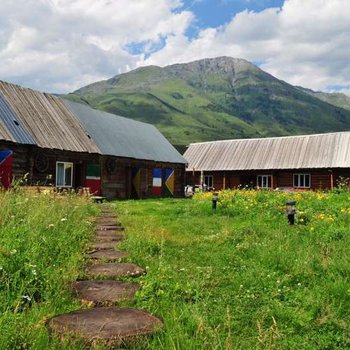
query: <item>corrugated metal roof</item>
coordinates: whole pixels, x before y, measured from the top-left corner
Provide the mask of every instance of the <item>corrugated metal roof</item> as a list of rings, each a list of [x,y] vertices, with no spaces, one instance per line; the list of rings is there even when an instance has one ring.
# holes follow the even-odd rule
[[[7,132],[7,135],[2,135],[4,139],[15,142],[25,144],[35,144],[35,142],[31,136],[23,126],[18,119],[16,115],[0,92],[0,119],[3,125]]]
[[[118,116],[108,113],[96,110],[81,104],[69,101],[65,101],[66,106],[74,113],[94,140],[104,155],[110,155],[131,158],[184,164],[186,161],[168,141],[153,125]]]
[[[94,141],[90,139],[74,114],[68,109],[60,98],[47,94],[45,94],[0,81],[0,92],[8,105],[15,115],[18,121],[32,138],[37,146],[47,148],[79,152],[100,153]],[[15,141],[21,143],[26,143],[21,139],[25,135],[14,135],[12,128],[10,129],[5,125],[7,130]],[[3,124],[6,117],[6,113],[0,115]]]
[[[319,168],[337,168],[350,167],[350,132],[339,132],[323,134],[283,137],[254,139],[246,139],[230,140],[198,143],[190,144],[183,157],[188,161],[188,170],[191,171],[194,169],[199,171],[240,170],[296,169]]]

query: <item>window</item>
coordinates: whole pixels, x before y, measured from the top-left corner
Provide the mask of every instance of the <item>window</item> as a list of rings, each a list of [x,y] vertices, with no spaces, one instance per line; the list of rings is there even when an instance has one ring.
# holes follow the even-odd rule
[[[272,176],[270,175],[258,175],[257,178],[257,187],[260,188],[264,189],[268,189],[272,187]]]
[[[293,186],[299,188],[310,188],[311,176],[310,174],[295,174],[293,175],[294,181]]]
[[[207,187],[208,188],[212,188],[213,186],[213,176],[211,175],[204,175],[204,183]]]
[[[56,187],[72,187],[73,183],[73,163],[67,162],[56,162]]]

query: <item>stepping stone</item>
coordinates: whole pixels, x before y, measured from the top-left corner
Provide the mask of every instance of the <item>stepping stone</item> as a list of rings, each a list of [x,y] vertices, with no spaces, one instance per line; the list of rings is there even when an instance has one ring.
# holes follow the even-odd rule
[[[118,261],[124,258],[129,254],[125,251],[111,249],[109,250],[98,250],[94,252],[88,254],[89,257],[93,259],[104,260],[114,261]]]
[[[78,281],[73,284],[73,292],[74,296],[83,300],[90,301],[97,303],[101,303],[110,302],[115,303],[127,300],[132,300],[134,297],[136,292],[140,287],[139,283],[133,282],[123,282],[111,280],[99,280],[95,281]]]
[[[118,220],[114,219],[105,219],[101,220],[97,220],[94,222],[98,225],[104,225],[109,226],[113,225],[120,226],[122,225],[116,221]]]
[[[117,225],[99,225],[95,227],[97,228],[95,229],[100,230],[112,230],[123,231],[124,229],[124,227]]]
[[[136,277],[140,276],[145,273],[144,269],[134,264],[128,263],[106,263],[104,264],[99,264],[93,265],[87,268],[87,274],[94,277],[103,276],[111,278],[126,277]]]
[[[129,341],[136,339],[141,336],[149,335],[162,328],[163,322],[158,318],[145,311],[128,308],[104,307],[80,310],[58,316],[51,319],[47,322],[47,326],[51,332],[63,338],[68,334],[79,337],[88,342],[95,342],[102,341],[112,345],[117,346]]]
[[[125,239],[125,235],[117,233],[115,233],[111,231],[98,231],[95,236],[98,240],[103,241],[120,241]]]
[[[116,219],[119,217],[115,214],[111,215],[102,214],[104,215],[100,215],[96,217],[97,220],[101,220],[105,219],[109,220],[110,219]]]
[[[108,223],[102,222],[96,223],[98,227],[99,226],[115,226],[120,227],[123,225],[119,222],[113,221],[115,222],[106,222]]]
[[[105,242],[97,241],[99,242],[95,242],[91,244],[90,244],[89,248],[92,249],[97,250],[110,249],[114,248],[119,244],[122,242],[118,241],[103,241]]]

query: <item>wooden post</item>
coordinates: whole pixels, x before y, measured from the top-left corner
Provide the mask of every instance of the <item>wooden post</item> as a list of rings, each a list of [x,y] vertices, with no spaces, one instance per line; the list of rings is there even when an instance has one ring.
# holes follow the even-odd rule
[[[224,171],[223,176],[223,188],[225,191],[226,187],[226,174]]]
[[[333,190],[334,189],[333,174],[332,170],[330,170],[330,176],[331,190]]]
[[[272,173],[271,178],[271,189],[274,189],[274,176]]]

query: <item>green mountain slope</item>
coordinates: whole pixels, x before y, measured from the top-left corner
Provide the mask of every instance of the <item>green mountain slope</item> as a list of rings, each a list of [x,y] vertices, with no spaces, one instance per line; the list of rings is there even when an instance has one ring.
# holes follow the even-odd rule
[[[306,88],[298,87],[298,88],[307,93],[321,100],[336,106],[342,108],[349,110],[350,110],[350,97],[342,93],[327,93],[318,91],[314,91]]]
[[[335,106],[307,93],[302,90],[277,79],[245,60],[223,57],[207,59],[184,64],[177,64],[162,68],[155,66],[143,67],[127,73],[119,75],[111,79],[86,86],[64,97],[87,104],[96,108],[156,125],[174,145],[185,145],[191,142],[236,138],[274,136],[346,130],[350,128],[350,111]]]

